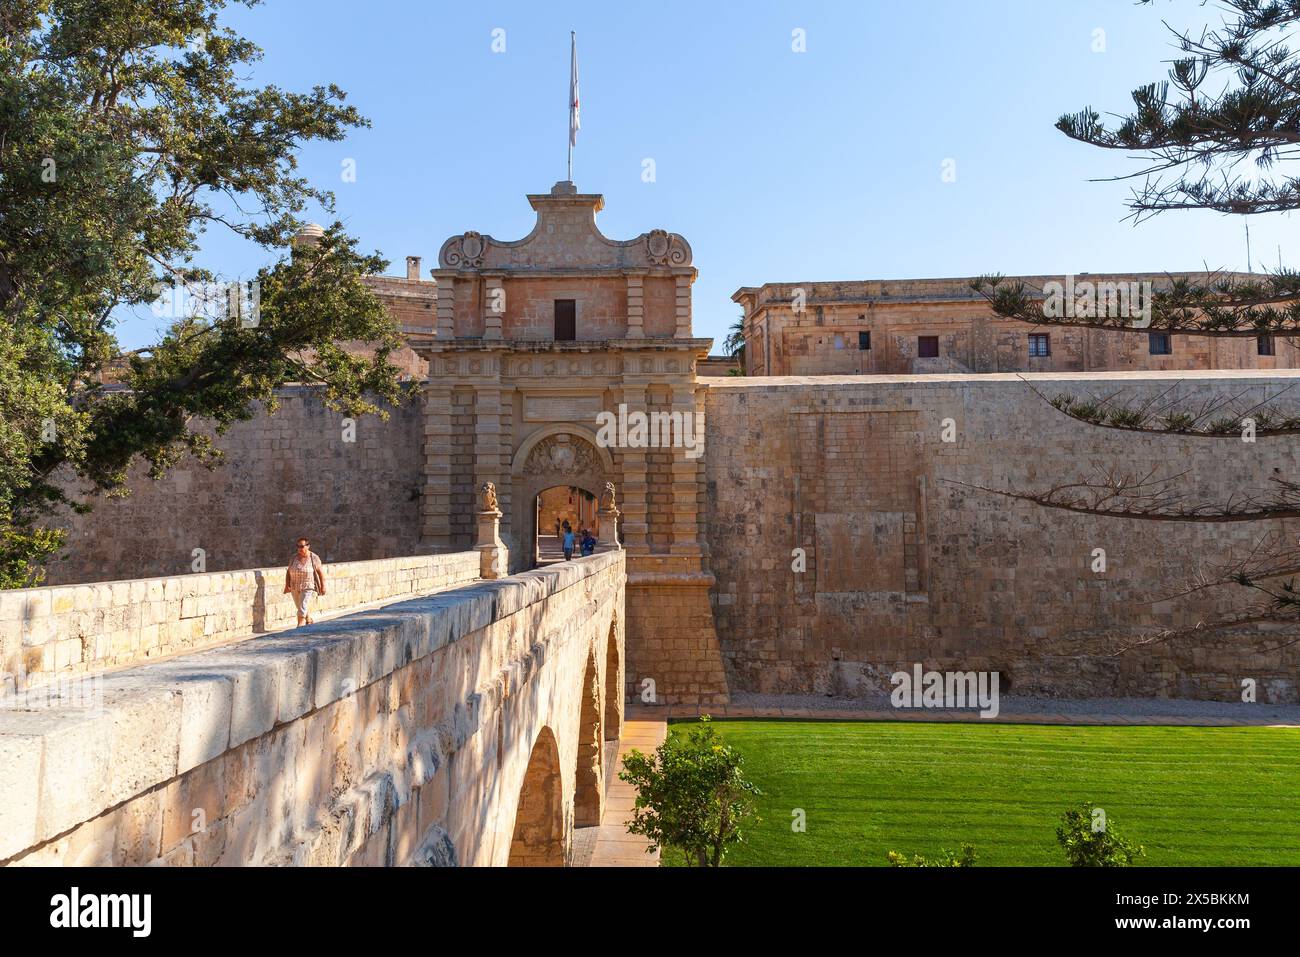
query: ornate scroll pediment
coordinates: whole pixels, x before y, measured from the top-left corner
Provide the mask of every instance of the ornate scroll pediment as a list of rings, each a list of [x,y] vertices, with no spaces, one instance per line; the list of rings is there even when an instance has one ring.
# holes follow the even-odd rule
[[[461,268],[482,266],[488,242],[479,232],[467,231],[459,236],[451,237],[443,246],[439,256],[441,265],[448,268]]]
[[[690,247],[680,235],[671,233],[661,229],[656,229],[645,234],[646,254],[651,265],[669,265],[676,266],[689,265],[692,257]]]
[[[597,194],[581,194],[572,189],[572,184],[557,184],[550,194],[529,195],[529,201],[537,212],[537,224],[525,238],[515,241],[501,241],[471,230],[450,238],[440,247],[439,260],[441,268],[463,270],[505,270],[516,272],[532,270],[579,269],[652,269],[690,266],[692,261],[691,247],[681,235],[658,228],[628,241],[610,240],[600,232],[595,223],[595,215],[603,206],[603,198]]]

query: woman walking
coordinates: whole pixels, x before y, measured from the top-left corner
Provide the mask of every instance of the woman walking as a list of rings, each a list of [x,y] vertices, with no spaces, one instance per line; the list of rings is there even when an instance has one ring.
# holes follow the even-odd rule
[[[324,595],[326,590],[324,580],[322,563],[319,557],[310,550],[310,544],[308,538],[299,538],[296,543],[296,551],[287,568],[284,593],[293,595],[297,613],[297,625],[312,624],[314,620],[310,614],[310,604],[314,595]]]

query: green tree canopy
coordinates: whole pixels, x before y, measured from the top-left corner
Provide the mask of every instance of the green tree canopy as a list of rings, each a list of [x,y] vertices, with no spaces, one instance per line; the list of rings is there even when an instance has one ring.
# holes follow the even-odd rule
[[[1178,53],[1165,80],[1145,84],[1132,91],[1133,111],[1107,124],[1092,106],[1060,117],[1055,126],[1067,136],[1098,148],[1128,152],[1144,161],[1137,180],[1129,206],[1135,221],[1169,211],[1199,209],[1244,216],[1300,210],[1300,179],[1288,172],[1300,145],[1300,53],[1290,48],[1300,16],[1300,0],[1223,0],[1221,24],[1172,35]],[[1143,322],[1103,312],[1067,315],[1045,308],[1044,291],[997,275],[978,277],[971,285],[986,298],[995,314],[1040,325],[1095,327],[1142,337],[1155,332],[1225,339],[1300,335],[1300,273],[1281,267],[1265,275],[1213,272],[1196,277],[1170,276],[1155,289]],[[1035,489],[985,489],[1069,512],[1156,522],[1280,522],[1300,517],[1300,484],[1290,475],[1262,475],[1254,485],[1237,489],[1224,501],[1205,501],[1189,491],[1186,473],[1171,453],[1170,468],[1134,473],[1122,466],[1094,467],[1090,475]],[[1286,386],[1262,392],[1245,389],[1222,398],[1187,397],[1176,383],[1160,394],[1132,399],[1120,388],[1100,396],[1043,396],[1064,414],[1102,428],[1191,436],[1213,442],[1291,441],[1300,429],[1300,415]],[[1240,627],[1274,649],[1297,643],[1294,629],[1300,610],[1300,550],[1285,529],[1275,524],[1246,549],[1209,562],[1178,597],[1224,586],[1245,587],[1255,598],[1249,606],[1184,628],[1166,629],[1125,644],[1131,647]],[[1254,626],[1280,623],[1292,629],[1278,641]]]
[[[205,426],[221,430],[250,416],[260,402],[274,408],[276,387],[290,380],[320,385],[329,407],[354,415],[381,412],[380,401],[398,399],[397,373],[386,360],[399,341],[394,325],[363,279],[388,266],[378,254],[364,254],[336,222],[317,243],[286,252],[311,204],[333,212],[333,195],[310,185],[297,171],[297,152],[309,140],[337,141],[367,122],[332,84],[301,93],[248,85],[242,77],[263,51],[219,22],[227,0],[7,0],[0,8],[0,586],[31,584],[63,540],[51,517],[60,504],[85,507],[68,492],[68,476],[78,476],[94,493],[125,494],[130,465],[143,460],[156,478],[188,452],[213,465],[221,458]],[[196,308],[164,313],[169,325],[155,345],[124,352],[113,330],[130,310],[178,303],[177,290],[224,290]],[[232,277],[201,263],[200,239],[207,230],[227,230],[276,257],[253,277]],[[348,339],[376,344],[372,354],[351,354],[338,344]]]
[[[1139,86],[1132,91],[1133,110],[1108,122],[1091,105],[1059,117],[1056,128],[1073,139],[1103,149],[1132,153],[1142,162],[1140,170],[1116,178],[1136,181],[1128,206],[1135,222],[1168,211],[1199,209],[1244,216],[1300,209],[1300,178],[1290,172],[1300,146],[1300,55],[1290,47],[1300,16],[1300,0],[1223,0],[1224,17],[1217,26],[1171,33],[1178,56],[1171,61],[1166,78]],[[1196,278],[1170,277],[1154,295],[1149,325],[1140,330],[1231,338],[1300,333],[1300,272],[1282,267],[1261,275],[1215,272]],[[974,282],[998,314],[1040,324],[1132,328],[1112,316],[1069,318],[1044,316],[1040,291],[992,274]]]
[[[682,732],[675,729],[651,756],[634,749],[626,755],[618,778],[636,787],[637,795],[632,819],[626,830],[649,838],[652,849],[674,848],[682,852],[689,866],[720,867],[730,845],[743,841],[743,827],[756,818],[754,799],[762,794],[744,775],[742,755],[718,736],[708,716],[702,716],[699,723]]]

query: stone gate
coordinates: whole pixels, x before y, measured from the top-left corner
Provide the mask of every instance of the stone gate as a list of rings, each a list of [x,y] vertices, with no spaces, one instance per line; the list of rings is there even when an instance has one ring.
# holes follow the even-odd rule
[[[601,441],[599,416],[634,413],[692,422],[703,418],[703,399],[696,389],[696,362],[707,356],[711,340],[692,337],[690,289],[696,276],[690,246],[682,236],[657,228],[625,242],[607,239],[594,223],[604,199],[561,181],[547,194],[529,195],[538,222],[524,239],[505,242],[472,230],[445,240],[431,281],[420,278],[418,260],[409,261],[407,280],[384,279],[376,288],[399,321],[412,348],[429,364],[425,391],[421,545],[435,551],[454,551],[473,545],[472,508],[475,490],[487,481],[496,484],[502,513],[501,534],[510,551],[512,572],[533,566],[537,557],[536,503],[544,489],[567,486],[598,496],[608,480],[616,485],[628,572],[628,680],[630,689],[645,700],[715,703],[728,697],[708,593],[715,580],[707,570],[702,505],[704,458],[657,432],[643,444]]]

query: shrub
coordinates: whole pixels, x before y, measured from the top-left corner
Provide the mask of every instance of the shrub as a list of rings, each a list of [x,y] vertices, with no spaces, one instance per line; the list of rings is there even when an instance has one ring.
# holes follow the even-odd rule
[[[719,867],[729,846],[743,840],[742,825],[758,820],[752,799],[762,793],[744,777],[742,756],[720,739],[706,716],[684,736],[674,732],[650,757],[634,749],[625,757],[618,777],[638,789],[633,819],[628,825],[628,832],[648,837],[653,849],[670,847],[682,851],[689,866]]]
[[[974,866],[977,856],[974,845],[967,843],[962,843],[960,855],[955,855],[951,852],[946,850],[941,851],[941,859],[929,860],[920,855],[916,855],[909,861],[901,853],[894,851],[888,852],[887,857],[891,866],[896,867],[969,867]]]
[[[1067,811],[1056,831],[1057,841],[1064,848],[1070,867],[1107,867],[1128,866],[1145,853],[1142,845],[1132,845],[1120,835],[1102,810],[1085,801],[1077,808]]]

